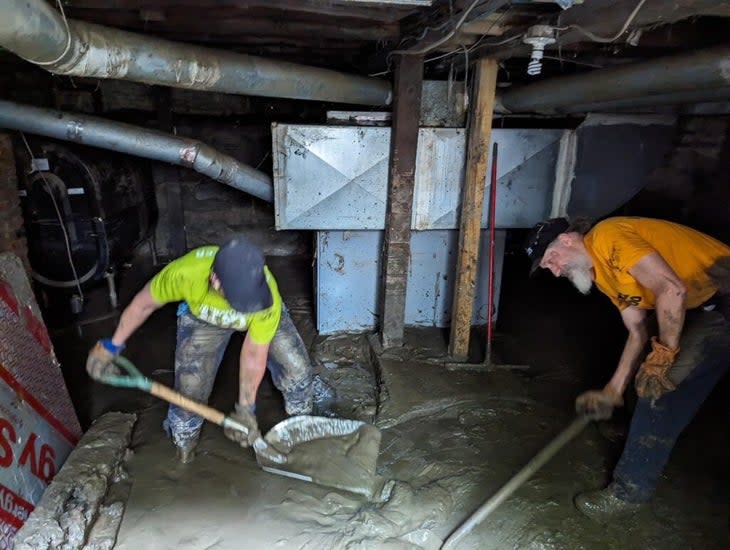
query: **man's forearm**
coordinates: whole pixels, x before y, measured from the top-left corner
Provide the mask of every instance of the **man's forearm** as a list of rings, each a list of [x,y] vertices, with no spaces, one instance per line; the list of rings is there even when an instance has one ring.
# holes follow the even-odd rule
[[[255,343],[251,341],[249,335],[247,335],[242,346],[240,357],[239,378],[239,396],[238,401],[240,405],[248,407],[255,405],[257,392],[266,370],[268,351],[268,345],[264,346]]]
[[[646,332],[633,331],[635,332],[630,332],[616,370],[608,384],[618,396],[623,394],[634,374],[648,338]]]
[[[112,343],[118,346],[124,344],[127,340],[146,320],[160,305],[155,303],[151,297],[148,286],[145,286],[135,297],[123,312],[117,327],[112,337]]]
[[[659,341],[665,346],[674,350],[678,349],[685,318],[685,293],[671,289],[656,296],[656,310],[659,329]]]

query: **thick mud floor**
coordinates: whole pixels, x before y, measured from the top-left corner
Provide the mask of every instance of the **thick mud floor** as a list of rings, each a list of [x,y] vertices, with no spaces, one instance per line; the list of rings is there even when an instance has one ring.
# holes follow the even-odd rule
[[[219,549],[436,549],[450,532],[573,419],[572,404],[577,392],[604,384],[620,352],[623,335],[619,316],[602,296],[581,297],[564,282],[540,278],[528,282],[517,260],[507,261],[497,351],[501,360],[529,365],[529,370],[482,373],[451,372],[428,360],[444,354],[446,335],[440,330],[409,330],[406,347],[395,353],[385,353],[374,366],[366,336],[319,337],[313,331],[310,283],[296,278],[309,266],[276,262],[272,265],[295,321],[311,349],[318,374],[335,388],[336,396],[326,405],[340,416],[374,422],[383,432],[378,472],[386,483],[379,497],[370,502],[356,495],[266,473],[258,468],[252,451],[234,446],[216,426],[205,425],[196,462],[181,466],[161,427],[166,405],[140,392],[107,388],[84,379],[82,358],[91,341],[110,333],[113,319],[85,326],[81,339],[72,329],[57,330],[55,343],[83,423],[108,410],[133,410],[141,414],[133,439],[134,456],[129,465],[133,483],[117,543],[118,549]],[[614,422],[589,426],[469,536],[460,549],[727,549],[729,502],[727,399],[729,382],[724,379],[679,441],[651,507],[625,522],[603,527],[582,516],[571,503],[576,493],[605,486],[620,452],[629,413],[624,410]],[[132,339],[126,354],[142,370],[163,383],[171,384],[174,342],[174,308],[168,307],[157,313]],[[227,411],[235,399],[237,353],[241,338],[234,338],[221,366],[210,404]],[[258,411],[264,431],[285,417],[280,396],[267,378],[259,392]],[[121,296],[128,298],[144,279],[130,276]]]

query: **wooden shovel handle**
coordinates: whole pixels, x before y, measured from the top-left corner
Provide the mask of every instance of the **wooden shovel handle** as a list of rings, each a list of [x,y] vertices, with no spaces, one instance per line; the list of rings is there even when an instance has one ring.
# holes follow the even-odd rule
[[[217,425],[222,425],[226,415],[215,409],[192,399],[188,398],[168,387],[157,382],[153,382],[150,391],[151,394],[188,411],[192,412]]]

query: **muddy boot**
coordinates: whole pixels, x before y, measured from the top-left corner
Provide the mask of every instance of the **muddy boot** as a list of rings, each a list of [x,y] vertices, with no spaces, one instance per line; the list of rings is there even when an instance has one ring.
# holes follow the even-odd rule
[[[580,512],[591,519],[600,523],[608,523],[614,520],[633,515],[645,506],[640,503],[632,503],[621,499],[616,496],[610,486],[604,489],[586,492],[580,494],[575,497],[575,505]]]
[[[177,459],[183,464],[188,464],[194,461],[195,453],[198,443],[199,439],[200,438],[196,437],[182,442],[176,446]]]

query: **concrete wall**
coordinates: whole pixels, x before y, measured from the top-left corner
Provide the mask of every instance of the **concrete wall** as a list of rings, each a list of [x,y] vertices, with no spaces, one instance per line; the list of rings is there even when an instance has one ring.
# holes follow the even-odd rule
[[[11,136],[7,133],[0,133],[0,252],[11,252],[20,257],[28,273],[30,273],[27,245],[23,228],[23,222],[18,195],[16,167]]]

